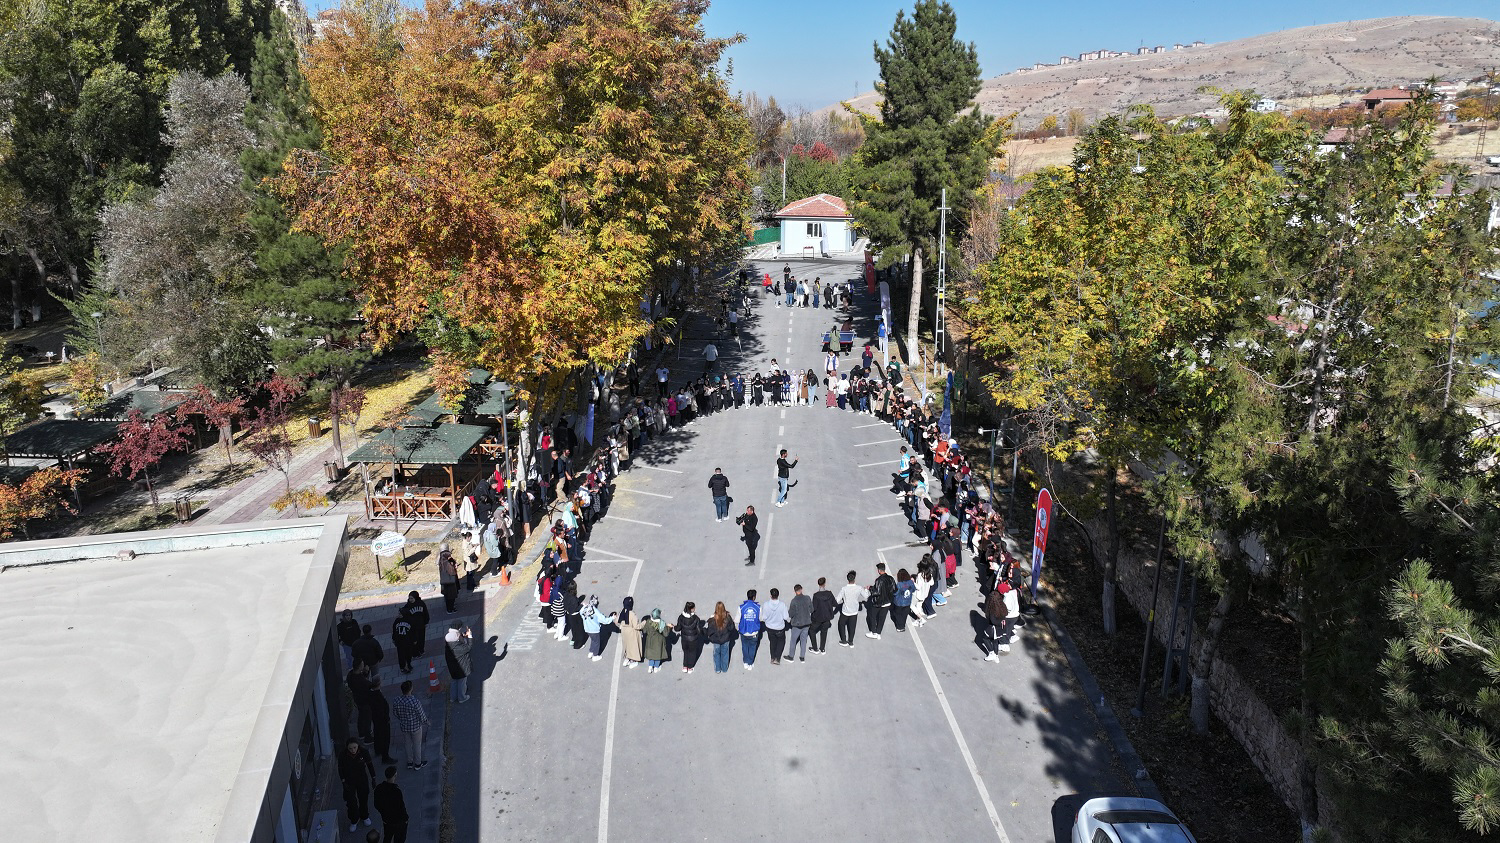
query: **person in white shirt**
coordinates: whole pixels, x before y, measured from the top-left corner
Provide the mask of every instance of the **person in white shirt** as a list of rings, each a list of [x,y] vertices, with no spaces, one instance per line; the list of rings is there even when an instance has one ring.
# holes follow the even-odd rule
[[[713,343],[709,343],[704,347],[705,370],[705,374],[711,372],[715,366],[718,356],[718,352],[716,347]]]
[[[779,600],[779,590],[773,587],[770,591],[771,600],[762,605],[761,614],[762,627],[769,639],[772,665],[779,665],[786,641],[786,630],[789,617],[787,605]]]
[[[846,576],[847,584],[836,594],[836,601],[839,606],[838,630],[841,646],[852,648],[854,644],[856,623],[859,612],[860,603],[868,597],[868,591],[856,584],[857,573],[851,569]]]
[[[656,369],[656,374],[658,382],[658,393],[660,397],[666,397],[668,393],[668,383],[670,372],[668,367],[663,366]]]

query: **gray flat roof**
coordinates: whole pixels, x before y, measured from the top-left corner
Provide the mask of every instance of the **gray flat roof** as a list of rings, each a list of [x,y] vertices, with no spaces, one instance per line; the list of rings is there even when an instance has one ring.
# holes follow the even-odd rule
[[[17,840],[206,841],[252,839],[315,634],[336,596],[343,517],[220,526],[0,545],[0,674],[0,711],[4,711],[5,752],[0,753],[0,781],[6,781],[6,837]],[[116,555],[125,548],[140,554],[134,560]]]

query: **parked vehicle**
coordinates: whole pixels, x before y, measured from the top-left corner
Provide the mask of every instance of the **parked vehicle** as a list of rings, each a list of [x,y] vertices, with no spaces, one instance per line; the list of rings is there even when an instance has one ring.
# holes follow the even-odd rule
[[[1165,806],[1156,800],[1134,797],[1104,797],[1087,800],[1078,812],[1073,828],[1072,843],[1196,843],[1196,839],[1182,822]]]

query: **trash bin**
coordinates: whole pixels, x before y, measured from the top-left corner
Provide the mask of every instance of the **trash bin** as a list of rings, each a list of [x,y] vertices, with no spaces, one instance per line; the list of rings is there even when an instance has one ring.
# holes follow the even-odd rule
[[[337,482],[341,479],[343,471],[337,463],[332,461],[328,461],[324,462],[325,476],[329,482]]]
[[[174,500],[174,512],[177,520],[181,523],[185,523],[191,520],[193,515],[191,498],[185,494],[177,496]]]
[[[316,417],[309,417],[308,422],[308,432],[310,437],[317,437],[321,435],[322,431],[322,427],[321,420]]]

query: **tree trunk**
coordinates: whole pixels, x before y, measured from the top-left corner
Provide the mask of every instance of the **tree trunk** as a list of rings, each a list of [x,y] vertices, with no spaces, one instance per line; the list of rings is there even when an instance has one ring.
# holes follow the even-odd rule
[[[1306,838],[1309,830],[1316,828],[1318,823],[1318,795],[1316,779],[1316,769],[1312,761],[1313,730],[1316,714],[1314,705],[1309,690],[1315,680],[1309,674],[1313,644],[1313,622],[1307,588],[1304,584],[1298,603],[1299,648],[1301,677],[1300,688],[1300,707],[1302,758],[1298,768],[1299,800],[1299,818]]]
[[[158,496],[151,479],[148,471],[143,472],[143,476],[145,481],[152,506],[155,508],[159,507],[159,501]]]
[[[923,263],[922,249],[919,247],[913,250],[913,262],[906,342],[908,354],[907,361],[908,367],[919,364],[920,356],[919,321],[922,301]]]
[[[232,422],[228,422],[219,427],[220,440],[224,447],[226,452],[226,458],[230,466],[233,466],[233,451],[232,447],[233,431],[233,426]]]
[[[1103,627],[1106,634],[1112,636],[1116,634],[1117,628],[1116,603],[1117,569],[1120,542],[1117,512],[1117,470],[1111,463],[1107,468],[1108,473],[1106,487],[1106,507],[1105,512],[1107,536],[1105,555],[1103,562],[1103,586],[1101,616]]]
[[[338,460],[337,464],[341,469],[346,467],[346,463],[343,445],[341,439],[341,423],[342,419],[340,414],[335,412],[331,414],[331,419],[332,437]]]
[[[27,245],[26,250],[32,262],[37,274],[39,286],[42,290],[46,290],[46,271],[45,264],[41,256],[34,247]],[[22,314],[19,293],[13,299],[13,329],[20,329],[22,325]]]
[[[1213,663],[1228,615],[1237,600],[1241,586],[1236,585],[1244,578],[1231,572],[1228,584],[1216,603],[1205,631],[1201,638],[1201,645],[1197,656],[1192,659],[1190,717],[1195,733],[1202,735],[1208,732],[1211,713],[1211,706],[1209,682]],[[1240,564],[1236,558],[1232,564]]]

